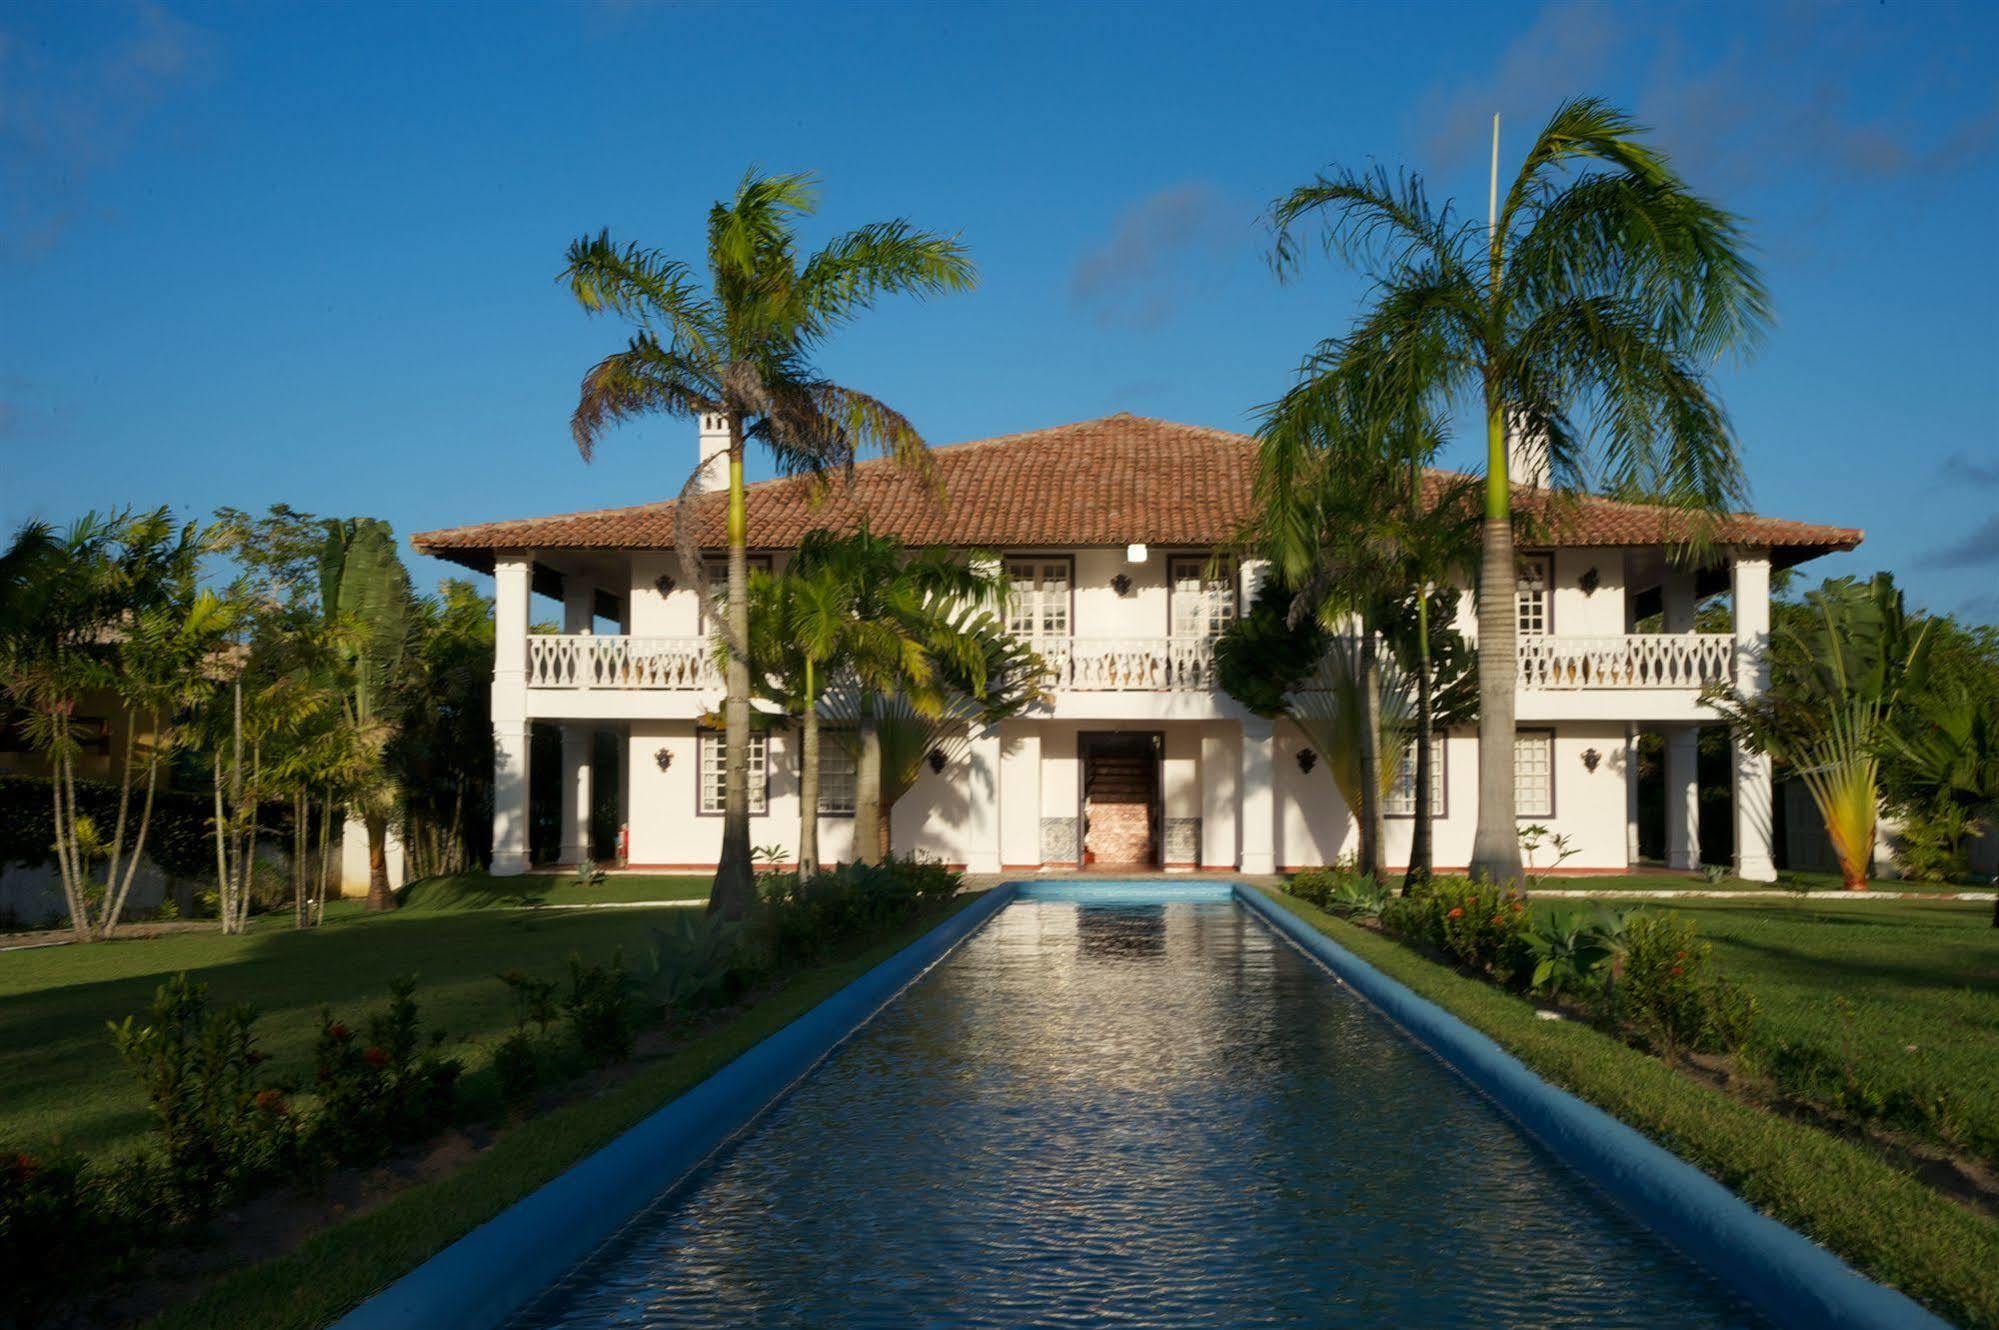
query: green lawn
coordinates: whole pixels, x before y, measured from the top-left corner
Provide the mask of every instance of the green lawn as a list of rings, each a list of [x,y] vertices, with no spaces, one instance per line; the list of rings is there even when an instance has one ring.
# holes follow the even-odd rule
[[[1999,1166],[1999,937],[1988,905],[1946,902],[1818,903],[1807,900],[1675,902],[1670,909],[1695,921],[1723,968],[1753,991],[1762,1009],[1754,1056],[1788,1091],[1939,1140]]]
[[[609,875],[601,882],[587,886],[578,884],[572,876],[534,874],[496,878],[480,871],[448,877],[426,879],[403,888],[398,895],[405,908],[423,911],[476,909],[512,905],[559,905],[674,900],[706,900],[713,879],[709,876]]]
[[[294,932],[287,915],[262,919],[243,937],[200,932],[0,954],[0,1144],[39,1150],[56,1134],[85,1152],[116,1152],[134,1147],[149,1121],[136,1081],[114,1052],[104,1024],[145,1009],[156,986],[177,970],[193,971],[218,1001],[250,1003],[262,1013],[256,1031],[276,1075],[307,1076],[319,1009],[326,1003],[352,1022],[381,1007],[391,977],[410,972],[419,976],[417,998],[426,1024],[449,1032],[452,1049],[473,1071],[484,1065],[490,1040],[512,1023],[507,990],[493,976],[508,967],[561,976],[571,952],[600,961],[622,944],[629,963],[643,959],[652,926],[669,915],[667,910],[472,909],[464,894],[415,888],[412,908],[372,917],[343,901],[320,931]],[[616,879],[654,893],[667,889],[663,880]]]
[[[1730,877],[1711,884],[1699,875],[1673,872],[1657,871],[1622,874],[1564,874],[1545,877],[1540,884],[1540,890],[1586,890],[1644,892],[1670,890],[1753,890],[1782,895],[1844,894],[1839,875],[1831,873],[1784,872],[1778,882],[1758,882]],[[1991,890],[1987,887],[1881,879],[1871,882],[1872,891],[1938,894]]]
[[[1968,1327],[1999,1327],[1999,1224],[1946,1198],[1860,1144],[1738,1101],[1579,1021],[1544,1021],[1531,1003],[1426,958],[1396,941],[1285,897],[1285,904],[1342,945],[1496,1040],[1537,1072],[1618,1117],[1732,1188],[1758,1208],[1807,1234],[1876,1279],[1901,1287],[1953,1321]],[[1734,908],[1747,916],[1737,926],[1766,927],[1792,939],[1800,954],[1830,954],[1822,1001],[1831,1002],[1833,984],[1868,979],[1923,988],[1891,959],[1909,939],[1860,949],[1882,957],[1878,966],[1824,940],[1840,928],[1901,927],[1891,912],[1887,924],[1852,918],[1838,907],[1787,906],[1752,902]],[[1906,927],[1950,952],[1966,941],[1948,916],[1985,907],[1887,903],[1886,909],[1916,916]],[[1750,938],[1726,953],[1731,963],[1747,955]],[[1744,965],[1739,976],[1761,993],[1756,974]]]

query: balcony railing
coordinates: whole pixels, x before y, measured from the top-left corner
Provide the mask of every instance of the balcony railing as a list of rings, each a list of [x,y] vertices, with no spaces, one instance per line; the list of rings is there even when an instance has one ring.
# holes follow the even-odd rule
[[[1731,680],[1735,666],[1735,643],[1731,634],[1636,634],[1608,637],[1522,636],[1517,647],[1522,688],[1543,690],[1694,689]]]
[[[1056,690],[1089,691],[1150,691],[1205,692],[1216,688],[1211,638],[1100,639],[1072,638],[1034,638],[1032,644],[1049,668],[1047,687]]]
[[[1733,678],[1736,645],[1729,634],[1652,634],[1593,638],[1524,636],[1518,648],[1520,686],[1534,690],[1696,689]],[[530,688],[719,691],[725,682],[710,660],[708,638],[573,635],[531,635],[527,641],[527,684]],[[1063,637],[1032,639],[1048,668],[1047,687],[1057,691],[1099,692],[1112,691],[1207,692],[1217,689],[1211,638],[1102,639]]]
[[[577,635],[530,635],[527,652],[527,685],[532,688],[718,690],[725,685],[720,672],[710,665],[708,640],[697,636],[685,638]]]

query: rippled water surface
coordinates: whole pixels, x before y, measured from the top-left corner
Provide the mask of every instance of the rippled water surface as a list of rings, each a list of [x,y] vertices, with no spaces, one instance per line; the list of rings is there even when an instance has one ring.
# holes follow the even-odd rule
[[[729,1152],[665,1198],[516,1322],[520,1327],[959,1326],[1760,1326],[1754,1313],[1595,1194],[1318,967],[1231,902],[1104,906],[1018,900],[873,1022]]]

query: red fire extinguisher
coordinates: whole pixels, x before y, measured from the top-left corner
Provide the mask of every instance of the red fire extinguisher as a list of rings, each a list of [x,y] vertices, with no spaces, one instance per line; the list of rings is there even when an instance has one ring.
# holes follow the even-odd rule
[[[617,840],[618,859],[621,866],[628,865],[630,856],[629,835],[629,823],[621,825],[619,830]]]

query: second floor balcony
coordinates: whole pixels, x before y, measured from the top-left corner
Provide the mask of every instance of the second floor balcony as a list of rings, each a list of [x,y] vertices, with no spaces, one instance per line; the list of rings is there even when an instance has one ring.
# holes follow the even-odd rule
[[[1518,645],[1518,681],[1523,692],[1692,692],[1734,678],[1737,645],[1730,634],[1680,633],[1597,637],[1523,636]],[[535,690],[629,690],[720,691],[724,683],[708,638],[538,633],[527,638],[526,684]],[[1118,638],[1042,637],[1032,641],[1048,667],[1047,685],[1052,691],[1081,693],[1134,692],[1209,693],[1217,688],[1211,637]]]

